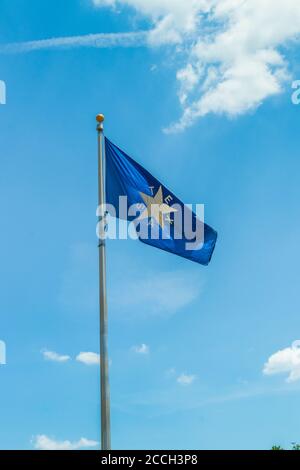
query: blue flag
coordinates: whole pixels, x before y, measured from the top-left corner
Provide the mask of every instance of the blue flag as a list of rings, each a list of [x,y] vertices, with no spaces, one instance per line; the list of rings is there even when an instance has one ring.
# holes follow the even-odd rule
[[[185,205],[169,190],[145,169],[105,137],[106,161],[106,202],[115,208],[115,215],[120,218],[133,221],[137,233],[140,240],[147,244],[191,260],[206,266],[210,261],[216,244],[217,233],[194,213],[191,208]],[[124,204],[120,209],[120,195],[125,201],[125,211]]]

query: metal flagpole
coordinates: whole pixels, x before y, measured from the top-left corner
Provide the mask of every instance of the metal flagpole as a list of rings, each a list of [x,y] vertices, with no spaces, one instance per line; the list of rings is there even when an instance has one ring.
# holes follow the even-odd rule
[[[110,425],[110,402],[109,379],[108,341],[108,321],[107,310],[106,287],[106,242],[104,236],[99,239],[99,290],[100,312],[100,372],[101,404],[101,446],[102,450],[110,450],[111,446]],[[103,132],[104,115],[100,114],[96,118],[98,123],[97,127],[98,137],[98,203],[101,208],[99,216],[100,228],[102,235],[105,228],[105,205],[105,148]]]

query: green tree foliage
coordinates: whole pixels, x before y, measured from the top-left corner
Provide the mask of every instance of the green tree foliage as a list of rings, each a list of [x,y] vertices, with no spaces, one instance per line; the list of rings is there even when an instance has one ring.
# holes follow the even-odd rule
[[[290,450],[299,451],[300,449],[300,444],[298,444],[294,442],[292,444],[292,449]],[[279,445],[274,445],[271,450],[280,451],[285,450],[284,448]]]

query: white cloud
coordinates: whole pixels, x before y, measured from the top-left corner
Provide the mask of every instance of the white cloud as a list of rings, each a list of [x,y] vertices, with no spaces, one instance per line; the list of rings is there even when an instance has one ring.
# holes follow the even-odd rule
[[[171,315],[192,303],[201,294],[203,284],[199,275],[193,270],[181,270],[183,271],[161,272],[144,272],[135,277],[135,279],[130,281],[119,283],[118,297],[112,298],[113,303],[120,305],[133,315],[138,312],[138,316],[145,315]]]
[[[114,0],[92,0],[95,6],[100,7],[114,7],[116,3],[116,1]]]
[[[195,375],[191,375],[185,374],[183,373],[177,377],[177,382],[181,385],[186,386],[190,385],[195,381],[196,377]]]
[[[165,373],[166,378],[171,378],[175,376],[176,374],[176,369],[173,367],[172,367],[168,369]]]
[[[183,386],[188,386],[192,384],[193,384],[196,379],[196,375],[190,374],[182,373],[178,375],[176,368],[172,367],[165,372],[165,377],[168,379],[176,380],[177,383]]]
[[[42,352],[44,359],[51,361],[58,362],[66,362],[70,360],[71,359],[69,355],[63,355],[59,354],[56,352],[44,349],[40,352]]]
[[[81,352],[77,355],[76,359],[77,361],[87,365],[99,365],[100,363],[100,355],[96,353],[92,352]]]
[[[151,23],[148,31],[121,33],[95,34],[84,36],[57,38],[0,46],[0,52],[25,52],[38,49],[80,47],[111,47],[154,46],[170,45],[176,53],[176,63],[180,64],[177,73],[179,101],[182,107],[182,114],[178,121],[166,128],[165,132],[179,132],[192,125],[196,119],[203,117],[210,113],[232,117],[240,115],[256,109],[268,98],[282,93],[289,78],[289,64],[287,58],[287,49],[292,44],[297,44],[300,36],[300,9],[298,0],[123,0],[90,0],[97,7],[119,8],[123,6],[131,7]]]
[[[184,100],[184,111],[181,119],[167,130],[176,131],[182,130],[192,124],[196,118],[212,113],[236,116],[257,108],[267,98],[283,91],[284,85],[288,77],[288,65],[283,54],[279,48],[285,45],[300,32],[300,18],[299,5],[296,0],[289,0],[285,3],[280,0],[222,0],[218,2],[211,1],[210,15],[206,23],[211,26],[214,24],[219,26],[212,32],[198,31],[198,36],[188,55],[187,65],[182,69],[180,78],[180,97],[185,96],[189,98]],[[192,85],[189,78],[191,68],[195,76]]]
[[[135,353],[142,355],[147,355],[150,353],[150,349],[149,346],[143,343],[144,344],[138,345],[140,346],[135,346],[132,348]]]
[[[202,9],[206,9],[207,0],[190,0],[186,1],[180,0],[92,0],[95,6],[103,7],[110,6],[114,7],[123,5],[132,7],[142,14],[148,16],[152,20],[153,28],[150,32],[148,39],[149,44],[154,45],[182,43],[184,35],[194,33],[198,22],[197,13]]]
[[[96,441],[83,438],[77,441],[73,442],[68,440],[62,441],[58,441],[51,438],[45,435],[37,435],[34,439],[34,445],[35,449],[40,450],[76,450],[84,448],[89,448],[98,446],[100,444]]]
[[[299,38],[300,30],[300,9],[298,0],[191,0],[187,2],[180,0],[114,0],[113,5],[129,5],[148,17],[152,23],[153,28],[149,34],[147,42],[151,45],[173,44],[181,46],[182,59],[186,64],[176,73],[179,84],[179,99],[184,111],[180,120],[167,128],[165,132],[175,132],[180,131],[193,124],[196,119],[211,113],[237,116],[257,108],[267,98],[281,93],[288,76],[288,64],[285,58],[283,48]],[[103,5],[102,0],[94,0],[94,4]]]
[[[266,375],[272,375],[284,373],[288,373],[287,382],[294,382],[300,380],[300,340],[296,340],[291,346],[277,352],[270,356],[268,360],[264,366],[263,373]]]

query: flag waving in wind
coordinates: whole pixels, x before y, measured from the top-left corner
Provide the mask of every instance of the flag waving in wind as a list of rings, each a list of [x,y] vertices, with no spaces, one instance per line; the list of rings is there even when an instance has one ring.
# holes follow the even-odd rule
[[[169,190],[145,169],[105,137],[106,163],[106,202],[115,208],[117,217],[134,222],[139,239],[145,243],[204,265],[210,262],[216,243],[217,233],[194,213],[191,208],[185,205]],[[126,196],[126,211],[120,209],[120,198]]]

